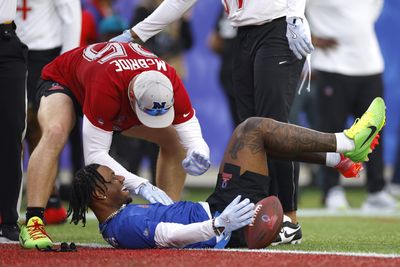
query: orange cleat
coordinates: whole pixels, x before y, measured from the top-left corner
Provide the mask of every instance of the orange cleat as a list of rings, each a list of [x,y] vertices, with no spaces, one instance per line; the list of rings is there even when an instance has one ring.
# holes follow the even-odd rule
[[[341,161],[334,167],[346,178],[357,178],[360,176],[359,174],[363,169],[362,163],[361,162],[355,163],[350,159],[346,157],[342,154],[340,154]]]

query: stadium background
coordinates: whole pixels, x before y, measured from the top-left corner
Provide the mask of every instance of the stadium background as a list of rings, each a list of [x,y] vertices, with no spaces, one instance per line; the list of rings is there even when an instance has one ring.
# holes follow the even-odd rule
[[[198,117],[202,126],[203,134],[211,149],[211,158],[213,165],[217,166],[222,158],[225,146],[232,130],[231,121],[227,105],[218,80],[219,58],[207,46],[207,39],[214,27],[218,15],[222,6],[218,0],[201,0],[193,7],[191,24],[194,40],[194,45],[186,55],[185,60],[188,73],[185,83],[189,92],[193,105],[196,109]],[[385,84],[385,99],[388,107],[384,141],[384,159],[386,164],[390,165],[394,163],[399,133],[398,127],[400,119],[399,115],[400,93],[400,51],[398,47],[400,39],[400,23],[398,16],[400,9],[400,1],[394,0],[386,0],[382,13],[376,25],[378,36],[385,62],[384,80]],[[115,11],[130,22],[132,11],[139,0],[117,0],[114,5]],[[67,146],[62,156],[61,169],[69,169],[70,163],[68,159],[69,147]]]

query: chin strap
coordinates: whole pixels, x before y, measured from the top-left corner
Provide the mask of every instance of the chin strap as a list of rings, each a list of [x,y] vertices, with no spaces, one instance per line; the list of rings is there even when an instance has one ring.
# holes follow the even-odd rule
[[[53,248],[50,246],[45,247],[47,248],[39,248],[38,245],[35,246],[37,250],[38,250],[41,252],[77,252],[77,250],[76,246],[74,242],[71,242],[68,246],[68,243],[66,242],[62,242],[59,248]]]

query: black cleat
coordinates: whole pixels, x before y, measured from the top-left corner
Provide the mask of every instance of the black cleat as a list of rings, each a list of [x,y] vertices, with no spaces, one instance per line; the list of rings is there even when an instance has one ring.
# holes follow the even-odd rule
[[[274,242],[270,245],[277,246],[275,245],[286,244],[300,244],[302,239],[302,236],[301,225],[292,223],[290,217],[284,215],[283,221],[283,225],[281,230]]]
[[[20,228],[19,227],[16,222],[13,224],[2,224],[1,227],[2,231],[2,235],[1,236],[6,238],[12,241],[18,241],[19,239]]]

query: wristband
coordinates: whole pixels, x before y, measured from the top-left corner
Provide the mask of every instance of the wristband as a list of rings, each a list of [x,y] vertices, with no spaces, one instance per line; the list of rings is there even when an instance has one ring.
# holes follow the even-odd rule
[[[218,236],[220,236],[223,232],[225,229],[225,227],[216,227],[215,224],[215,218],[213,218],[212,221],[212,226],[214,233]]]

